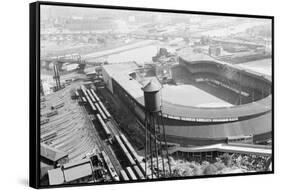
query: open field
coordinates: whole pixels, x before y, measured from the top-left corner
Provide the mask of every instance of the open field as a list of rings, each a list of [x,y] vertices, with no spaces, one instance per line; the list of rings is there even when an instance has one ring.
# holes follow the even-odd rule
[[[181,85],[164,85],[164,87],[162,90],[162,95],[163,101],[165,101],[174,104],[178,104],[186,106],[203,107],[228,107],[233,105],[221,99],[217,98],[217,97],[202,90],[194,86],[190,85],[183,84]]]

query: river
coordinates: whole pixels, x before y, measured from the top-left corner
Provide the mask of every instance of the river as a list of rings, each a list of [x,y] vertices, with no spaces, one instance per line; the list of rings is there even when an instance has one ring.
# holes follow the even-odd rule
[[[152,57],[156,55],[157,51],[157,46],[153,45],[149,45],[149,46],[142,47],[134,49],[133,49],[123,52],[117,54],[113,54],[107,57],[107,61],[110,63],[122,62],[135,61],[139,63],[150,62],[152,61]]]

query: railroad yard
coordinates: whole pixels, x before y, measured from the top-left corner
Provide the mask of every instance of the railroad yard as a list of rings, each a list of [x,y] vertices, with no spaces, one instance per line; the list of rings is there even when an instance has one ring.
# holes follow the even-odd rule
[[[41,97],[41,142],[48,146],[57,154],[61,151],[68,155],[68,162],[74,164],[82,160],[90,157],[94,155],[99,155],[101,161],[103,166],[101,170],[103,174],[100,178],[104,181],[116,181],[129,179],[144,179],[144,164],[141,157],[135,151],[133,147],[124,134],[119,130],[118,125],[92,88],[87,88],[83,85],[83,81],[76,81],[55,93]],[[92,180],[88,180],[88,182],[97,181],[101,181],[93,178]],[[91,166],[94,167],[94,162]],[[58,185],[58,182],[53,183]],[[137,172],[135,175],[133,171]],[[60,181],[63,183],[66,181]]]

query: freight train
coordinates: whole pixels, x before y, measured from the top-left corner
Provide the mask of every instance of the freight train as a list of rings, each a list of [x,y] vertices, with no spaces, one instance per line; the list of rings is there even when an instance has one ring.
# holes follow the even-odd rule
[[[114,135],[109,128],[108,123],[111,117],[111,115],[100,100],[99,98],[93,90],[94,89],[86,89],[83,85],[80,87],[81,97],[86,99],[86,104],[91,108],[91,112],[95,114],[97,119],[99,123],[102,127],[103,131],[106,135],[106,138],[111,141],[113,138],[122,152],[125,156],[125,157],[128,162],[128,166],[126,168],[126,172],[123,170],[120,171],[120,175],[122,180],[141,180],[145,179],[145,171],[144,164],[142,160],[138,155],[132,146],[124,135],[119,131],[120,135]],[[111,176],[114,181],[119,181],[120,179],[109,158],[103,150],[101,153],[102,157]],[[151,170],[147,167],[148,178],[151,178],[151,174],[152,174]]]

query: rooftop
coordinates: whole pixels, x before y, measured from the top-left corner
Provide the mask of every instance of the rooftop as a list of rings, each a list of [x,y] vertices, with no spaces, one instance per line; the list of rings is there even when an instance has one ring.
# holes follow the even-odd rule
[[[56,169],[48,170],[49,182],[50,185],[57,185],[62,184],[64,183],[64,179],[63,172],[61,169],[62,168],[58,168]]]
[[[85,177],[92,175],[92,167],[89,159],[83,159],[76,162],[73,162],[65,164],[61,168],[53,169],[48,171],[49,181],[50,185],[53,185],[62,184],[65,182],[69,182]]]
[[[141,90],[142,86],[140,83],[130,77],[129,73],[135,72],[135,70],[139,68],[137,64],[134,62],[126,62],[124,63],[119,63],[107,65],[104,65],[103,68],[109,75],[112,78],[122,86],[126,89],[131,96],[135,98],[143,98],[143,91]]]
[[[91,164],[89,159],[84,159],[79,161],[71,163],[70,163],[63,165],[64,170],[63,168],[65,179],[65,181],[68,182],[76,180],[84,177],[92,175],[92,169]]]
[[[244,67],[239,64],[233,64],[218,60],[206,54],[194,52],[192,48],[187,48],[183,49],[178,53],[181,58],[191,63],[197,64],[195,63],[201,62],[208,61],[223,65],[240,70],[240,71],[250,73],[250,74],[262,77],[270,81],[272,80],[270,75],[264,74],[266,73],[261,73],[248,68]]]
[[[54,162],[60,160],[60,159],[65,157],[69,155],[67,153],[52,147],[47,145],[43,143],[41,143],[40,150],[40,155],[45,158],[49,160],[54,161]]]

